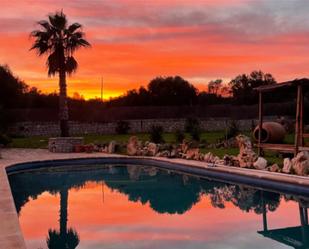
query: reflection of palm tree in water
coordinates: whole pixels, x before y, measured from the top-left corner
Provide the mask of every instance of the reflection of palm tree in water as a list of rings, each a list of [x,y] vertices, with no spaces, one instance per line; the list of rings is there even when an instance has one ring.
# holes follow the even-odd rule
[[[79,236],[75,230],[71,228],[67,229],[68,205],[68,189],[69,188],[65,187],[61,189],[60,194],[60,221],[59,219],[60,230],[58,231],[54,229],[49,229],[48,234],[47,240],[46,241],[49,249],[73,249],[77,247],[79,243]]]

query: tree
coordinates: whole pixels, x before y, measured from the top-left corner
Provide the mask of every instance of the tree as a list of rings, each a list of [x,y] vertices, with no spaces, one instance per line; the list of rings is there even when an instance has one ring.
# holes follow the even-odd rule
[[[158,105],[190,105],[194,104],[197,100],[197,89],[190,83],[179,76],[173,77],[158,77],[150,81],[148,85],[148,89],[150,97],[152,98],[154,103]]]
[[[277,83],[276,82],[276,81],[272,75],[268,73],[264,73],[261,71],[252,71],[249,76],[245,74],[239,75],[230,81],[229,86],[230,84],[232,94],[234,99],[236,103],[241,104],[248,104],[257,103],[257,96],[258,96],[256,91],[254,91],[254,88],[265,85],[269,85]]]
[[[213,80],[208,83],[208,92],[211,94],[219,95],[218,94],[222,86],[222,79],[215,79],[217,80]]]
[[[41,26],[39,30],[35,30],[30,34],[35,40],[31,50],[36,50],[39,56],[47,54],[48,58],[46,63],[48,68],[48,76],[53,76],[57,74],[59,75],[59,113],[61,136],[69,136],[68,118],[69,118],[68,112],[66,75],[69,75],[73,73],[77,70],[78,64],[73,55],[75,51],[81,47],[88,47],[90,46],[89,42],[84,39],[84,34],[81,30],[82,26],[78,23],[74,23],[68,26],[68,21],[65,14],[62,11],[48,16],[48,20],[42,20],[37,23]]]
[[[7,65],[0,65],[0,107],[7,108],[9,108],[18,106],[28,89],[28,86],[22,81],[13,75],[13,74]]]

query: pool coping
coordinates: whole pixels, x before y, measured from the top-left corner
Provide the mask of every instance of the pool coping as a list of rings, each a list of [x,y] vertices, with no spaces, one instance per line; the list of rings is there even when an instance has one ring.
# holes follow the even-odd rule
[[[221,165],[215,165],[200,161],[171,158],[151,157],[135,156],[135,157],[116,154],[96,153],[91,154],[81,153],[51,153],[43,149],[26,149],[21,150],[15,149],[2,150],[3,159],[0,159],[0,218],[2,221],[0,228],[0,248],[19,249],[26,249],[26,245],[21,230],[8,179],[8,174],[12,173],[19,170],[25,170],[33,167],[37,168],[49,166],[72,165],[78,163],[114,163],[118,162],[126,164],[136,164],[145,163],[150,166],[154,166],[200,176],[206,178],[225,181],[233,180],[243,184],[247,184],[259,188],[271,188],[279,191],[302,193],[309,196],[309,177],[298,176],[251,169],[246,169]],[[19,152],[22,152],[19,157]]]

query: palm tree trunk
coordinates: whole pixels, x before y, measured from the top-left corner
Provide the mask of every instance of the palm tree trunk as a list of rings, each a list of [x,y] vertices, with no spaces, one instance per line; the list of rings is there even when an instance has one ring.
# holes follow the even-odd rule
[[[60,192],[60,221],[59,219],[60,227],[60,235],[62,238],[63,240],[66,236],[67,232],[67,226],[68,208],[68,190],[67,188],[63,188]]]
[[[59,86],[60,90],[59,99],[59,115],[60,123],[61,137],[68,137],[69,135],[69,130],[68,121],[69,117],[68,112],[67,93],[66,77],[66,73],[64,68],[61,68],[59,74]]]

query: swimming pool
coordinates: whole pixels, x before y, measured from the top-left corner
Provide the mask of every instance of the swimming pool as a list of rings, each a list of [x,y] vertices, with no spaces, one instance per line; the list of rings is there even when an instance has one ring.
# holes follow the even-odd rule
[[[42,168],[9,174],[9,179],[23,234],[28,248],[79,248],[83,249],[106,248],[176,248],[181,249],[197,248],[289,248],[289,246],[308,248],[307,197],[273,192],[238,184],[221,182],[151,166],[114,164],[75,165],[51,168]]]

